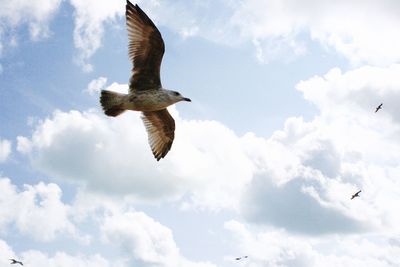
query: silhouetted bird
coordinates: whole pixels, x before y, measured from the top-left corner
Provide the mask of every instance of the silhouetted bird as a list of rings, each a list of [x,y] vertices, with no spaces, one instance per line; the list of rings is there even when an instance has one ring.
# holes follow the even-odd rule
[[[9,264],[21,264],[19,265],[23,266],[23,263],[20,261],[18,261],[14,259],[8,259],[12,262]]]
[[[351,200],[355,198],[355,197],[359,197],[359,193],[362,191],[360,189],[358,192],[353,195],[352,194]]]
[[[236,260],[240,260],[244,258],[248,258],[248,256],[241,256],[243,257],[238,257],[234,259]]]
[[[383,103],[382,103],[376,108],[375,113],[379,111],[381,108],[382,110],[382,107]]]
[[[186,101],[190,102],[191,100],[182,96],[179,92],[168,90],[162,87],[160,79],[160,66],[165,49],[162,37],[156,26],[137,4],[133,5],[127,0],[126,9],[126,20],[129,43],[128,50],[129,57],[133,64],[132,75],[129,82],[129,94],[123,94],[105,90],[101,91],[100,103],[106,115],[115,117],[127,110],[141,111],[144,124],[148,134],[148,140],[153,154],[157,161],[165,157],[172,145],[174,138],[175,124],[174,120],[166,108],[171,105],[181,101]]]

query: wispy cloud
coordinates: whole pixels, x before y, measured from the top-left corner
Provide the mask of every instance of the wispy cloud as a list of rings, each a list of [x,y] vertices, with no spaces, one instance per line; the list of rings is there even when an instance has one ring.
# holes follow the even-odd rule
[[[0,138],[0,162],[3,162],[10,156],[11,152],[11,142],[9,140],[3,139]]]
[[[62,0],[48,0],[26,1],[17,0],[15,1],[1,1],[0,20],[0,39],[1,37],[1,32],[19,27],[21,25],[27,25],[29,29],[30,35],[33,40],[37,40],[43,38],[48,37],[49,33],[49,23],[58,10]]]
[[[98,78],[93,80],[89,83],[87,89],[84,91],[91,95],[98,94],[105,86],[107,82],[107,78],[105,77],[100,77]]]
[[[78,54],[76,57],[76,61],[79,66],[81,66],[84,71],[88,72],[92,71],[93,67],[88,61],[95,52],[101,47],[104,30],[104,25],[108,22],[112,22],[116,20],[118,16],[122,16],[124,13],[125,2],[121,0],[119,1],[102,1],[90,0],[86,1],[74,0],[70,0],[71,5],[75,8],[75,26],[73,36],[74,34],[74,45],[78,50]]]

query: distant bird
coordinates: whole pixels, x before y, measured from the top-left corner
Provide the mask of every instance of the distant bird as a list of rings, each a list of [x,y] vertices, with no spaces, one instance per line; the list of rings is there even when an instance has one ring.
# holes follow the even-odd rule
[[[19,265],[23,266],[23,263],[20,261],[13,259],[8,259],[12,262],[9,264],[21,264]]]
[[[351,200],[355,198],[355,197],[359,197],[359,193],[362,191],[360,189],[358,192],[353,195],[352,194]]]
[[[240,260],[244,258],[248,258],[248,256],[241,256],[243,257],[238,257],[234,259],[236,260]]]
[[[127,110],[141,111],[144,124],[148,134],[148,140],[153,154],[157,161],[165,157],[172,145],[174,138],[175,122],[166,108],[171,105],[180,101],[192,101],[188,98],[184,97],[178,92],[166,89],[162,87],[160,79],[160,66],[165,49],[162,37],[156,26],[138,5],[133,5],[127,0],[126,7],[126,20],[129,43],[128,51],[129,57],[133,64],[132,74],[129,84],[129,94],[123,94],[105,90],[101,91],[100,103],[106,115],[115,117]]]
[[[376,108],[375,113],[379,111],[381,108],[382,110],[382,107],[383,103],[382,103]]]

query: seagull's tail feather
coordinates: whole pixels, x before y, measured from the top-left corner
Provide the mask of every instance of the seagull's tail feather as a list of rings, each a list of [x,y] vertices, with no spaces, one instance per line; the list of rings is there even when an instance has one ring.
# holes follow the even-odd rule
[[[123,107],[125,96],[124,94],[114,92],[105,90],[101,90],[100,102],[104,111],[106,115],[115,117],[123,113],[126,109]]]

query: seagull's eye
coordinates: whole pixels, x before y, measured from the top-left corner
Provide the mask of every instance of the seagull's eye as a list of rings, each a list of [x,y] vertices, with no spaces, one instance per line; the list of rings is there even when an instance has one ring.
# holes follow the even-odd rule
[[[177,96],[181,95],[177,92],[174,92],[175,97],[176,96]]]

